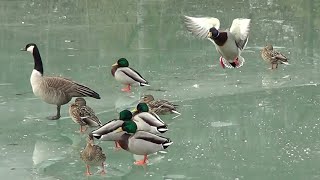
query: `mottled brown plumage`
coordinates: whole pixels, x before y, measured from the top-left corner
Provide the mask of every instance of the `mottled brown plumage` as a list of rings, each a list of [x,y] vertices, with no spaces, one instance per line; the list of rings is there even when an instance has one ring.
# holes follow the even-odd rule
[[[74,122],[80,125],[80,132],[82,132],[86,130],[85,128],[83,131],[82,127],[84,126],[88,126],[93,127],[101,126],[102,124],[98,117],[96,116],[94,112],[90,107],[86,105],[86,101],[82,98],[76,98],[74,103],[71,104],[69,108],[69,113],[71,117]]]
[[[88,136],[87,140],[87,144],[84,150],[80,153],[80,157],[84,162],[86,165],[86,173],[87,175],[91,175],[90,168],[90,166],[97,166],[101,165],[103,169],[102,168],[101,174],[105,174],[104,161],[106,160],[106,156],[103,152],[102,148],[100,146],[96,145],[94,145],[93,136],[91,133]]]
[[[271,69],[277,68],[278,66],[278,64],[287,64],[288,66],[288,58],[281,53],[273,49],[273,46],[270,44],[266,46],[261,50],[261,57],[267,62],[271,64]]]
[[[161,99],[155,100],[153,96],[151,95],[144,95],[142,98],[141,102],[147,103],[150,109],[150,111],[155,113],[159,115],[163,115],[171,113],[181,114],[177,111],[176,107],[179,105],[176,105],[166,100]]]

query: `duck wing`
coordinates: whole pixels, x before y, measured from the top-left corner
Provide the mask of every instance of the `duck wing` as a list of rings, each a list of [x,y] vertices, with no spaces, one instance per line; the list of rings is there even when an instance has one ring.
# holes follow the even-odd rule
[[[242,50],[244,49],[248,41],[248,37],[250,28],[250,19],[236,18],[238,19],[234,19],[230,28],[230,32],[234,37],[234,39],[236,43],[238,48]]]
[[[172,143],[170,139],[162,136],[157,135],[144,131],[137,131],[133,136],[132,134],[131,138],[144,140],[155,144],[164,144],[170,142]]]
[[[102,124],[98,117],[97,117],[92,109],[88,106],[83,106],[81,107],[80,108],[82,121],[86,123],[88,125],[92,127],[95,126],[101,126]]]
[[[122,72],[127,75],[127,76],[140,83],[143,83],[148,84],[148,82],[135,70],[129,67],[122,67],[117,69]]]
[[[93,131],[92,132],[93,136],[98,137],[96,136],[101,136],[105,134],[107,134],[113,132],[118,129],[118,128],[122,126],[123,122],[124,121],[117,119],[113,119],[115,120],[112,120],[106,123],[99,128]]]
[[[219,19],[211,17],[205,17],[195,18],[197,17],[184,16],[184,20],[187,30],[189,31],[197,37],[203,39],[207,38],[210,28],[214,27],[217,29],[219,29],[220,25],[220,23]]]

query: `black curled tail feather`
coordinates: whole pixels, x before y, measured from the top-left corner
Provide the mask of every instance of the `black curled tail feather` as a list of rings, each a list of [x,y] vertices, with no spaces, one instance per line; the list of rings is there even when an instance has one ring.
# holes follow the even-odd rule
[[[164,149],[168,148],[172,143],[173,145],[173,143],[168,137],[167,141],[162,144]]]

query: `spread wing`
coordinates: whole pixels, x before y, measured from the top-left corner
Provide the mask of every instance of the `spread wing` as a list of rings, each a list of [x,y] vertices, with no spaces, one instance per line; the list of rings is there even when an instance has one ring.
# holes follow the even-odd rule
[[[230,28],[230,32],[234,37],[237,45],[241,50],[244,49],[248,41],[248,37],[250,28],[250,19],[246,19],[238,18],[236,19],[234,19]]]
[[[203,17],[199,18],[187,16],[184,16],[184,20],[186,27],[188,30],[189,31],[196,36],[203,39],[207,38],[210,28],[214,27],[217,29],[219,29],[220,25],[220,23],[219,19],[211,17]]]

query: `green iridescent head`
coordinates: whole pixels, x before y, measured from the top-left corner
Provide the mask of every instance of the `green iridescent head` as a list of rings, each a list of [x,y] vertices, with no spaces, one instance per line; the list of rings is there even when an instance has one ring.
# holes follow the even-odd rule
[[[132,133],[132,134],[136,132],[137,130],[137,126],[135,122],[133,121],[125,121],[122,125],[122,130],[127,132],[128,133]]]
[[[125,121],[130,121],[132,119],[132,115],[131,111],[127,110],[124,110],[120,112],[119,115],[119,119]]]
[[[127,59],[125,58],[121,58],[117,61],[117,65],[120,67],[128,67],[129,65],[129,63]]]
[[[149,112],[149,108],[147,104],[145,103],[139,103],[137,106],[137,111],[140,112]]]

